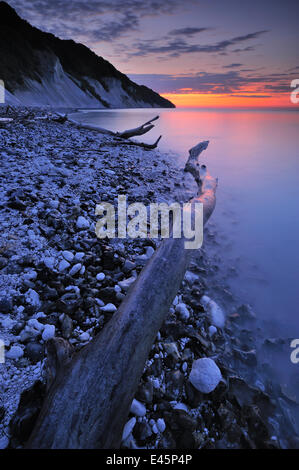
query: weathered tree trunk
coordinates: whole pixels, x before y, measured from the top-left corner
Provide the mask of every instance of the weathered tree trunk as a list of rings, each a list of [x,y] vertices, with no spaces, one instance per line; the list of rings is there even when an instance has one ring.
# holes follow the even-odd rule
[[[150,144],[129,140],[131,137],[143,135],[155,127],[152,122],[160,118],[157,116],[138,127],[133,129],[126,130],[122,132],[114,132],[104,128],[87,124],[83,124],[71,119],[66,116],[66,120],[64,122],[67,120],[81,128],[82,128],[99,132],[103,134],[114,136],[124,140],[123,142],[121,141],[119,142],[128,145],[139,146],[143,148],[148,150],[156,148],[162,136],[161,136],[152,144]]]
[[[158,145],[159,141],[161,140],[162,136],[158,136],[160,137],[152,144],[148,144],[146,143],[129,140],[120,141],[119,144],[121,145],[138,146],[143,148],[146,150],[150,150],[155,149]]]
[[[121,305],[110,321],[98,335],[70,361],[59,367],[56,377],[47,395],[41,412],[26,448],[78,448],[82,449],[105,448],[116,448],[120,446],[123,427],[127,419],[130,407],[151,348],[158,332],[168,314],[172,302],[180,286],[192,254],[192,250],[185,250],[183,238],[178,239],[170,238],[164,240],[142,271]],[[217,181],[207,174],[199,186],[199,194],[192,202],[203,202],[203,215],[205,224],[214,210]],[[200,154],[201,146],[195,153]]]
[[[155,126],[151,123],[159,119],[159,116],[157,116],[142,125],[136,128],[124,131],[116,134],[117,135],[125,139],[128,139],[135,136],[139,136],[144,134],[150,131]]]

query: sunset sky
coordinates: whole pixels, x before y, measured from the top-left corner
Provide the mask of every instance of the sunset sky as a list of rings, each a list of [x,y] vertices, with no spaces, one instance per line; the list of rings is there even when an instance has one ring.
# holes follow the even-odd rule
[[[62,38],[71,38],[86,45],[99,55],[107,59],[117,68],[138,83],[147,85],[172,101],[178,106],[223,107],[299,107],[290,102],[290,81],[299,77],[299,2],[295,0],[251,0],[247,2],[238,0],[80,0],[10,0],[9,4],[14,7],[21,16],[37,27],[53,33]]]

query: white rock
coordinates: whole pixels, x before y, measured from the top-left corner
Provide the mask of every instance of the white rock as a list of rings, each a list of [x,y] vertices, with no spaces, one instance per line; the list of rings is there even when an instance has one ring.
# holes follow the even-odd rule
[[[180,357],[181,357],[177,347],[176,343],[172,342],[173,343],[163,343],[164,350],[165,350],[167,354],[171,356],[176,360],[180,359]]]
[[[129,436],[133,430],[136,423],[136,419],[137,418],[133,417],[125,424],[123,431],[122,437],[122,441],[125,441]]]
[[[42,318],[46,318],[46,314],[43,312],[37,312],[35,316],[36,319]]]
[[[211,325],[208,329],[209,335],[211,337],[217,332],[217,328],[215,326]]]
[[[90,337],[90,335],[86,332],[83,333],[79,336],[79,340],[83,342],[85,342],[89,341]]]
[[[85,253],[83,252],[78,252],[77,254],[76,252],[75,259],[77,261],[83,261],[81,260],[85,257]]]
[[[37,272],[35,271],[32,271],[28,272],[24,274],[24,278],[27,280],[32,281],[36,280],[37,276]]]
[[[63,258],[69,262],[72,262],[74,258],[73,252],[72,254],[71,252],[66,250],[67,251],[63,251],[62,254]]]
[[[146,257],[149,258],[153,255],[155,251],[153,247],[151,246],[147,246],[146,249]]]
[[[188,282],[191,286],[198,278],[198,276],[192,272],[190,271],[186,271],[184,278],[184,280]]]
[[[225,324],[225,316],[223,311],[219,305],[214,301],[207,296],[205,294],[201,299],[201,303],[207,311],[211,324],[219,328],[223,328]]]
[[[175,404],[173,408],[177,410],[182,410],[188,412],[189,410],[188,406],[185,404],[181,402],[179,402]]]
[[[39,295],[35,290],[31,289],[30,289],[26,292],[25,297],[26,301],[31,305],[36,307],[40,306],[40,300]]]
[[[15,320],[14,322],[11,318],[7,317],[9,318],[5,318],[2,320],[0,320],[1,324],[4,329],[11,330],[15,324]]]
[[[118,284],[122,290],[126,292],[130,287],[136,280],[136,278],[135,277],[131,277],[129,278],[119,282]]]
[[[83,264],[80,270],[80,275],[83,275],[84,274],[86,269],[84,265]]]
[[[13,359],[15,360],[20,358],[23,357],[24,353],[23,349],[19,346],[12,346],[10,350],[5,354],[5,357],[9,359]]]
[[[193,362],[191,372],[189,376],[189,380],[196,389],[203,393],[209,393],[213,391],[218,385],[222,378],[220,370],[214,361],[210,358],[202,358]]]
[[[159,432],[156,424],[155,423],[152,427],[152,431],[156,434],[158,434],[158,432]]]
[[[102,312],[109,313],[114,313],[117,309],[117,308],[114,304],[110,303],[107,304],[103,307],[101,309]]]
[[[130,412],[135,415],[139,417],[144,417],[146,414],[146,408],[142,403],[135,399],[133,399],[131,406]]]
[[[74,285],[69,285],[71,286],[68,286],[64,289],[67,291],[72,291],[78,296],[80,296],[80,291],[79,287]]]
[[[102,281],[104,280],[106,276],[105,275],[105,274],[101,272],[102,273],[98,273],[96,277],[97,281],[101,282]]]
[[[95,302],[96,302],[98,306],[103,307],[105,306],[104,302],[100,299],[99,298],[95,298]]]
[[[45,266],[52,270],[54,269],[55,263],[55,258],[51,257],[46,257],[45,256],[44,261]]]
[[[88,229],[90,226],[90,224],[88,220],[84,217],[83,216],[79,216],[77,220],[76,225],[78,229]]]
[[[166,425],[164,419],[160,418],[158,419],[156,424],[159,432],[162,433],[165,431],[166,427]]]
[[[46,326],[45,324],[44,330],[42,335],[42,339],[45,341],[46,341],[55,337],[55,327],[56,326],[47,324]]]
[[[23,331],[21,332],[19,337],[21,342],[23,343],[27,341],[29,340],[27,339],[38,338],[36,337],[40,336],[41,332],[33,327],[27,325]]]
[[[179,303],[176,307],[175,311],[176,311],[182,320],[188,320],[190,316],[190,314],[187,308],[186,304],[182,303]]]
[[[81,269],[82,268],[82,264],[80,263],[78,263],[74,265],[69,272],[70,275],[73,276],[77,274]]]
[[[44,325],[37,321],[39,320],[36,319],[32,319],[28,320],[27,324],[31,327],[32,327],[39,331],[43,331],[44,329]]]
[[[64,259],[60,261],[58,268],[59,272],[63,272],[64,271],[70,267],[70,263]]]
[[[8,447],[9,443],[9,439],[5,436],[1,438],[0,439],[0,450],[6,449]]]

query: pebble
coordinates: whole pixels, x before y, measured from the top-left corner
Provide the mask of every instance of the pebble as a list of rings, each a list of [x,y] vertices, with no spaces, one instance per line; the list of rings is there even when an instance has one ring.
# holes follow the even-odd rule
[[[155,251],[153,247],[151,246],[147,246],[146,249],[146,257],[149,258],[153,255]]]
[[[162,433],[165,431],[166,427],[166,425],[164,419],[160,418],[157,421],[156,425],[159,432]]]
[[[26,345],[25,350],[26,356],[34,363],[36,363],[42,360],[44,355],[44,348],[40,343],[34,342],[30,342]]]
[[[131,260],[126,260],[124,264],[122,269],[124,273],[127,273],[131,271],[136,268],[136,264],[130,261]]]
[[[62,254],[63,258],[69,262],[72,262],[74,258],[73,252],[72,254],[70,251],[63,251]]]
[[[181,303],[177,304],[177,305],[175,309],[176,313],[178,313],[179,317],[183,320],[188,320],[190,316],[190,314],[186,305],[187,304]]]
[[[110,303],[109,303],[103,307],[101,307],[101,311],[107,313],[114,313],[117,309],[117,308],[114,304]]]
[[[6,358],[15,360],[20,358],[23,357],[24,353],[23,349],[19,346],[12,346],[10,350],[7,352],[5,356]]]
[[[27,325],[32,327],[38,330],[39,331],[43,331],[44,329],[44,325],[40,323],[37,319],[30,319],[29,321],[28,319]]]
[[[32,289],[30,289],[26,292],[25,297],[26,302],[33,306],[38,307],[41,305],[39,294],[34,290]]]
[[[85,256],[85,253],[83,252],[78,252],[77,254],[76,252],[75,259],[77,261],[82,261]]]
[[[102,281],[104,280],[106,276],[105,275],[105,274],[101,272],[102,273],[98,273],[96,277],[97,281],[101,282]]]
[[[49,202],[49,206],[54,209],[58,209],[59,205],[59,200],[52,200],[50,201]]]
[[[203,393],[209,393],[213,391],[218,385],[222,378],[221,372],[216,364],[213,359],[209,358],[201,358],[193,362],[191,372],[189,376],[189,380],[195,388],[199,391]]]
[[[136,422],[137,422],[135,417],[132,417],[125,425],[123,431],[122,437],[122,441],[125,441],[129,436],[132,432],[135,426]]]
[[[8,437],[5,436],[1,438],[0,441],[0,449],[2,450],[7,448],[9,444],[9,440]]]
[[[46,341],[55,337],[55,326],[53,325],[46,324],[44,328],[43,335],[42,333],[42,338],[45,342]]]
[[[136,280],[136,278],[135,277],[131,277],[127,279],[119,282],[118,284],[121,289],[126,292],[130,287]]]
[[[8,330],[11,330],[13,327],[15,323],[11,318],[7,317],[3,320],[0,320],[2,327]]]
[[[55,263],[55,258],[53,257],[45,257],[44,259],[44,263],[46,267],[52,270],[54,269]]]
[[[209,326],[208,330],[210,338],[212,338],[217,331],[217,328],[215,326],[211,325],[212,326]]]
[[[74,265],[69,272],[69,273],[71,276],[75,276],[81,269],[82,268],[82,264],[80,263],[78,263]]]
[[[178,410],[182,410],[188,412],[189,410],[188,406],[186,404],[179,402],[177,403],[175,403],[173,407],[174,409]]]
[[[85,332],[83,333],[79,336],[79,340],[82,342],[86,342],[90,340],[90,337],[89,333]]]
[[[205,295],[201,297],[201,302],[208,314],[211,324],[219,328],[223,328],[225,324],[225,316],[223,311],[219,305],[214,301],[207,296]]]
[[[176,343],[172,342],[173,343],[163,343],[164,350],[165,350],[167,354],[171,356],[176,360],[180,359],[180,354],[177,347]]]
[[[144,417],[146,414],[146,408],[142,403],[135,399],[133,399],[131,406],[130,412],[135,415],[139,417]]]
[[[58,268],[59,272],[63,272],[64,271],[70,267],[70,263],[64,259],[60,261]]]
[[[79,216],[76,223],[76,227],[79,229],[88,229],[90,227],[90,223],[89,222],[85,217],[81,216]]]

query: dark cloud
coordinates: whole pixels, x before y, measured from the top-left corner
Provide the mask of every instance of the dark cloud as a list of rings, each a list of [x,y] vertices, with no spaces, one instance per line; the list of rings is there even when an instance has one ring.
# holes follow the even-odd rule
[[[196,35],[196,34],[211,30],[213,28],[201,27],[203,28],[189,27],[185,27],[187,28],[175,29],[173,30],[168,33],[168,35],[173,36],[185,36],[190,37]]]
[[[251,93],[252,95],[261,94],[290,92],[289,81],[283,74],[281,76],[263,75],[248,76],[237,71],[232,70],[222,73],[210,73],[202,72],[192,75],[144,74],[134,74],[129,77],[138,83],[143,84],[155,89],[160,93],[184,93],[189,92],[214,94],[225,93]]]
[[[237,68],[243,65],[244,64],[238,63],[234,63],[227,65],[223,66],[223,68],[229,68],[227,69],[233,68]]]
[[[113,41],[126,34],[139,28],[141,18],[148,16],[154,16],[172,13],[181,7],[180,0],[129,0],[74,0],[70,1],[64,0],[39,0],[34,2],[30,0],[8,0],[8,3],[24,18],[36,26],[42,29],[53,33],[63,38],[71,38],[83,40],[87,43],[97,40],[104,41]],[[187,3],[193,3],[193,0],[186,0]]]
[[[117,21],[112,21],[108,22],[98,29],[93,30],[89,32],[89,39],[96,41],[110,41],[121,36],[129,31],[137,30],[139,25],[139,20],[137,16],[132,13],[128,13]]]
[[[245,48],[241,48],[233,49],[231,52],[235,53],[250,52],[255,50],[256,49],[252,46],[248,46]]]
[[[151,54],[166,54],[172,57],[178,57],[182,54],[197,53],[223,53],[231,46],[250,40],[258,38],[269,31],[263,30],[241,36],[238,36],[227,40],[223,40],[213,44],[204,45],[187,43],[185,40],[180,38],[168,41],[163,44],[160,40],[142,41],[136,44],[135,51],[129,54],[132,56],[145,56]],[[252,45],[250,50],[253,50]]]

